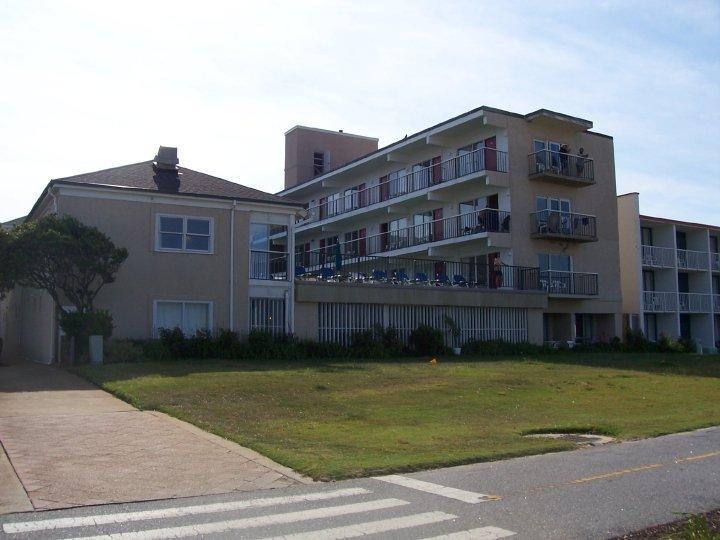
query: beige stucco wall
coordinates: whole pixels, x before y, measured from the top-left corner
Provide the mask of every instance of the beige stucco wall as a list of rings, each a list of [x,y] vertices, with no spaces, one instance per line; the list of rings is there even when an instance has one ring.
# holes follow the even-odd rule
[[[619,245],[622,300],[622,311],[626,314],[640,314],[642,310],[641,240],[640,235],[639,202],[639,195],[635,193],[628,193],[617,198],[618,214],[618,227],[620,232]]]
[[[46,292],[36,289],[20,288],[16,290],[20,296],[20,309],[19,358],[41,363],[52,363],[54,356],[56,322],[54,302]]]
[[[21,288],[16,288],[6,294],[5,298],[0,301],[0,337],[3,341],[3,347],[0,356],[0,361],[9,361],[19,357],[20,349],[21,323]]]

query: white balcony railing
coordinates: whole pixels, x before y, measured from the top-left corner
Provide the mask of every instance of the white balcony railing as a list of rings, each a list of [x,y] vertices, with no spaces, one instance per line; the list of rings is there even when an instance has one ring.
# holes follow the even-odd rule
[[[647,312],[673,312],[677,310],[677,295],[673,292],[649,291],[643,291],[643,309]]]
[[[719,314],[720,314],[720,294],[713,294],[713,309],[714,313]]]
[[[643,266],[671,268],[675,267],[675,251],[671,248],[655,246],[642,245],[642,262]]]
[[[677,264],[679,269],[698,270],[707,270],[709,266],[708,263],[708,252],[678,249],[677,252]]]
[[[678,299],[679,311],[685,313],[705,313],[710,312],[711,300],[711,295],[702,293],[678,293]]]
[[[720,253],[710,253],[711,265],[711,269],[714,271],[720,271]]]

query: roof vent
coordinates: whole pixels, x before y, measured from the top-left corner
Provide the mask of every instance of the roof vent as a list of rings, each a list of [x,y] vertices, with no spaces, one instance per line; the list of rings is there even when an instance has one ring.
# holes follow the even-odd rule
[[[176,170],[179,163],[177,155],[177,148],[160,146],[154,161],[157,169],[172,170]]]

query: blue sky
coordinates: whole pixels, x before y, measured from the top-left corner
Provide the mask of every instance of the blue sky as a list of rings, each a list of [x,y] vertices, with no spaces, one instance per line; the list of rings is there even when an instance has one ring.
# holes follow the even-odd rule
[[[159,145],[177,145],[183,165],[272,192],[283,189],[283,133],[295,123],[380,137],[382,145],[483,104],[522,113],[544,107],[593,120],[595,130],[615,136],[617,192],[640,191],[642,213],[720,225],[720,2],[392,2],[229,2],[26,2],[3,0],[0,4],[0,159],[2,166],[0,221],[26,214],[49,179],[151,159]]]

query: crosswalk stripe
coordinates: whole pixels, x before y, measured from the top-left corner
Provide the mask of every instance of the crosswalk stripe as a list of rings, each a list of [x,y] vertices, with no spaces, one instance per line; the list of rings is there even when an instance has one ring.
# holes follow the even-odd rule
[[[457,516],[438,511],[430,512],[389,519],[368,522],[351,525],[286,535],[278,537],[268,538],[264,540],[334,540],[359,537],[371,534],[376,534],[396,530],[441,522],[457,518]]]
[[[375,479],[413,489],[473,504],[497,499],[497,497],[488,495],[445,486],[398,475],[389,475],[387,476],[375,477]]]
[[[284,513],[215,522],[203,523],[190,525],[102,535],[87,537],[82,537],[82,540],[155,540],[221,533],[233,530],[253,528],[280,524],[284,524],[379,510],[410,504],[409,502],[392,498],[365,502]]]
[[[442,535],[423,539],[424,540],[494,540],[515,535],[517,533],[500,528],[488,526],[480,528]]]
[[[166,508],[143,511],[93,515],[10,523],[3,524],[3,531],[7,534],[90,526],[169,518],[193,515],[226,512],[251,508],[258,508],[303,502],[319,501],[371,493],[369,489],[359,488],[349,488],[331,491],[289,496],[253,499],[249,500]]]

